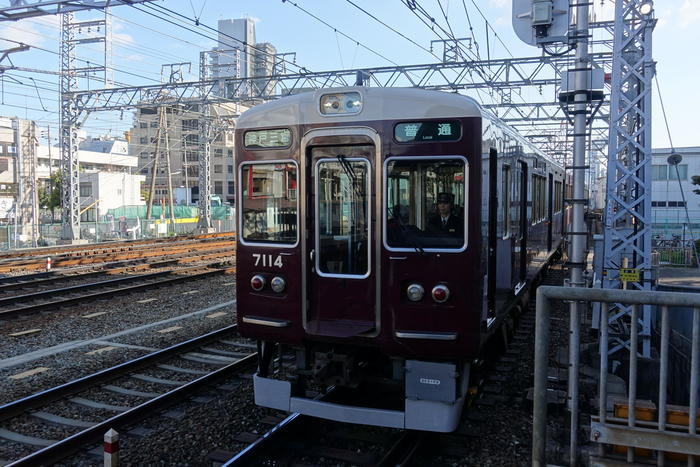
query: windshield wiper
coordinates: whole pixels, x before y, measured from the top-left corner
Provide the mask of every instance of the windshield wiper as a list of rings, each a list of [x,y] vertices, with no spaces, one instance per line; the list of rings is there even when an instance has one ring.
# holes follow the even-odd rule
[[[406,238],[417,253],[421,255],[425,255],[424,249],[422,248],[417,240],[417,238],[414,234],[414,232],[410,231],[404,223],[401,218],[400,211],[399,213],[395,212],[394,208],[391,207],[392,217],[398,221],[399,226],[404,234],[404,238]]]

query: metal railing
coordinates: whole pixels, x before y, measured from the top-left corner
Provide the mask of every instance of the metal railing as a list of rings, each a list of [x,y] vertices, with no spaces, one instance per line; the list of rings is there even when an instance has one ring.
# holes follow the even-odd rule
[[[688,466],[694,466],[694,456],[700,456],[700,435],[697,431],[700,373],[700,294],[693,293],[574,288],[568,287],[541,286],[537,289],[533,418],[533,440],[532,465],[536,467],[546,467],[547,390],[550,305],[552,300],[564,300],[582,303],[601,302],[601,322],[608,322],[608,304],[620,304],[633,305],[631,323],[638,323],[639,305],[656,305],[661,307],[660,360],[658,410],[658,421],[637,421],[637,413],[638,331],[637,326],[630,326],[631,340],[629,359],[629,370],[627,406],[627,419],[616,418],[608,414],[608,326],[601,326],[599,341],[600,364],[598,392],[599,414],[591,420],[591,441],[599,443],[599,455],[605,455],[605,445],[627,446],[627,462],[634,462],[635,448],[643,448],[656,451],[657,465],[665,465],[664,451],[688,455]],[[669,366],[669,307],[691,307],[693,311],[690,369],[688,426],[670,425],[667,421],[667,378]],[[581,323],[570,320],[569,402],[571,414],[569,455],[571,465],[576,465],[578,442],[578,364],[580,357],[578,337]]]
[[[652,263],[656,266],[672,266],[689,267],[696,266],[694,247],[690,246],[685,246],[677,247],[663,246],[661,247],[653,247],[652,252]]]

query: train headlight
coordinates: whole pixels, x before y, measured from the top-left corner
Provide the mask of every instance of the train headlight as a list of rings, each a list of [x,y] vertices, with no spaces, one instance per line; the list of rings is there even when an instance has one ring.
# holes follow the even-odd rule
[[[436,285],[432,290],[432,296],[434,301],[438,303],[444,303],[449,299],[450,293],[449,289],[443,285]]]
[[[281,277],[277,276],[271,280],[270,284],[273,291],[277,293],[284,291],[286,284],[285,280]]]
[[[320,97],[320,112],[325,115],[342,114],[358,114],[362,109],[362,101],[360,93],[356,92],[347,92],[349,93],[326,94]]]
[[[266,282],[265,278],[261,275],[254,275],[250,282],[251,286],[251,288],[255,291],[261,291],[265,286]]]
[[[407,295],[408,299],[415,302],[419,301],[423,298],[424,294],[424,288],[419,284],[414,283],[408,286],[407,291]]]

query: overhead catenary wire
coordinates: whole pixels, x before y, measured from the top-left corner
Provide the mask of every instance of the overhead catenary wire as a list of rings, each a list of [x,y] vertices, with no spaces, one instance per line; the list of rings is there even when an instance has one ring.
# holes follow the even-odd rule
[[[430,50],[421,45],[409,37],[386,23],[365,9],[361,7],[351,0],[346,0],[349,4],[356,8],[374,20],[387,28],[398,35],[431,55],[436,58],[441,59]]]
[[[400,66],[398,63],[356,39],[341,31],[321,18],[315,15],[306,9],[302,7],[297,3],[290,0],[282,0],[282,3],[286,3],[291,5],[328,27],[349,40],[354,42],[364,49],[396,66]]]
[[[164,6],[157,4],[147,4],[141,5],[155,12],[159,12],[180,20],[190,22],[200,29],[206,29],[215,32],[220,35],[233,42],[225,45],[232,47],[232,43],[237,43],[248,47],[252,50],[267,56],[275,57],[275,54],[272,54],[263,49],[256,47],[255,44],[250,44],[203,23]],[[146,13],[150,15],[204,37],[214,40],[218,42],[219,38],[212,38],[201,31],[193,30],[183,25],[159,16],[155,13],[149,12],[137,5],[131,6],[138,10]],[[301,70],[306,72],[311,71],[306,68],[294,62],[281,58],[279,62],[288,64]]]

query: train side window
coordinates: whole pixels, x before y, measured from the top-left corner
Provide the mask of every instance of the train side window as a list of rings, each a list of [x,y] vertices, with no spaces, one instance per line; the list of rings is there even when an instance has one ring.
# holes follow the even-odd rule
[[[502,165],[502,201],[501,205],[502,209],[502,223],[503,239],[506,239],[510,237],[510,225],[511,221],[510,216],[510,207],[511,203],[510,194],[511,183],[510,176],[510,166],[506,165]]]
[[[270,244],[293,245],[297,243],[297,166],[291,162],[275,162],[273,163],[254,163],[242,164],[241,169],[240,218],[241,238],[244,243],[261,243]]]
[[[562,201],[563,193],[562,182],[558,181],[554,181],[554,212],[558,213],[562,211]]]

